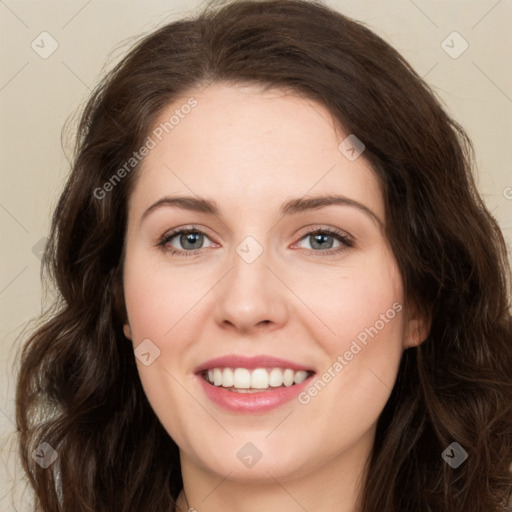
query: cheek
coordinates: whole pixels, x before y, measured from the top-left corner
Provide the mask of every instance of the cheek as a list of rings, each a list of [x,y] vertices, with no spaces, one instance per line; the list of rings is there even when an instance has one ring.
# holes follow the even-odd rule
[[[194,305],[199,297],[205,293],[205,287],[204,282],[195,281],[189,276],[171,269],[156,262],[148,264],[146,255],[145,259],[135,248],[130,257],[126,259],[125,263],[123,283],[126,307],[134,343],[145,338],[165,339],[166,335]]]
[[[332,271],[324,277],[318,274],[316,278],[302,277],[296,280],[297,295],[307,297],[307,306],[315,317],[316,337],[320,335],[326,350],[331,356],[349,349],[351,342],[357,339],[363,344],[378,336],[381,348],[386,344],[400,344],[402,331],[402,311],[403,293],[400,273],[392,256],[386,251],[378,251],[369,258],[359,264]],[[314,335],[313,323],[310,329]]]
[[[138,276],[130,276],[125,282],[125,297],[126,307],[132,335],[132,340],[135,346],[145,338],[153,339],[160,338],[164,332],[170,328],[170,315],[166,314],[174,309],[172,301],[172,297],[164,297],[145,280],[136,278]]]
[[[401,357],[404,332],[404,315],[402,283],[399,271],[390,253],[380,253],[363,266],[348,268],[335,279],[325,280],[322,285],[311,289],[308,306],[323,323],[324,328],[316,328],[316,339],[326,355],[323,373],[319,375],[318,394],[323,396],[314,407],[326,402],[339,402],[339,396],[343,395],[343,403],[336,413],[332,411],[333,419],[339,420],[339,415],[366,415],[366,419],[359,417],[358,421],[367,424],[374,420],[384,405],[394,384]],[[366,404],[365,410],[360,410],[360,403]],[[310,400],[305,395],[304,402]],[[315,320],[315,325],[321,324]]]
[[[311,416],[323,415],[325,420],[337,426],[329,434],[334,440],[340,435],[339,428],[348,439],[359,430],[363,431],[374,424],[388,399],[394,384],[401,358],[404,327],[404,314],[402,285],[398,269],[391,258],[380,259],[381,264],[366,266],[364,271],[347,272],[340,284],[329,287],[324,298],[324,318],[330,322],[332,333],[323,338],[323,348],[328,356],[325,367],[310,388],[302,397],[302,403],[311,408]],[[334,408],[325,404],[336,404]],[[315,295],[317,302],[321,296]]]
[[[136,359],[138,372],[145,394],[155,413],[165,427],[171,437],[177,441],[183,442],[183,434],[186,430],[187,421],[197,416],[197,421],[201,421],[200,411],[186,400],[189,396],[182,390],[192,385],[180,375],[175,362],[181,363],[189,347],[187,343],[175,342],[172,329],[179,322],[190,307],[187,298],[182,294],[186,290],[193,294],[185,283],[179,283],[179,273],[170,274],[166,269],[153,265],[147,264],[147,257],[139,253],[134,248],[125,261],[123,281],[125,301],[132,336],[132,342],[135,349],[140,345],[147,347],[149,339],[158,349],[158,353],[151,348],[151,360],[147,366]],[[187,416],[174,414],[176,410],[188,410]]]

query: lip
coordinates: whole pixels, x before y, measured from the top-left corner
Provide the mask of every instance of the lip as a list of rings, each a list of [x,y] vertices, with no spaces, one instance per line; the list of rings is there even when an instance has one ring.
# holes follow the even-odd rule
[[[232,412],[245,413],[262,413],[280,406],[293,399],[310,384],[316,372],[312,368],[287,360],[266,355],[249,357],[238,355],[230,355],[209,360],[196,367],[195,373],[206,395],[212,402],[221,407]],[[270,388],[260,391],[248,393],[241,393],[233,392],[219,386],[215,386],[206,381],[202,375],[205,371],[214,368],[245,368],[249,369],[262,368],[289,368],[295,371],[303,370],[313,373],[302,382],[288,387]]]
[[[245,368],[249,369],[264,368],[272,368],[276,367],[293,369],[295,371],[303,370],[306,371],[315,371],[311,368],[288,360],[267,355],[262,355],[249,357],[240,355],[229,355],[208,360],[195,368],[194,372],[198,374],[212,368]]]
[[[288,387],[270,388],[261,392],[243,393],[239,393],[230,391],[225,388],[215,386],[207,382],[200,373],[196,375],[207,397],[214,403],[229,411],[241,413],[262,413],[280,406],[293,399],[310,384],[314,374],[310,376],[302,382]]]

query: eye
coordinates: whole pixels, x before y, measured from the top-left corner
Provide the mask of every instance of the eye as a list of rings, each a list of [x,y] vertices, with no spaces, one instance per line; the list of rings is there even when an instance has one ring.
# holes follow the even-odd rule
[[[329,254],[338,253],[354,246],[354,244],[350,237],[344,232],[334,229],[328,229],[318,228],[308,232],[300,238],[309,243],[309,247],[305,248],[315,253],[324,252],[328,252]]]
[[[202,249],[205,239],[209,239],[205,233],[194,226],[190,227],[173,230],[169,233],[166,233],[159,241],[156,245],[173,254],[187,256],[196,254],[198,250]]]

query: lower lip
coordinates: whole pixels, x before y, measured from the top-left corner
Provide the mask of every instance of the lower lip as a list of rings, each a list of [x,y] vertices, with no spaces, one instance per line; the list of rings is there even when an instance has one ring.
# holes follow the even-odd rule
[[[259,392],[241,393],[229,391],[225,388],[212,385],[207,382],[201,375],[197,375],[206,394],[212,402],[228,410],[241,413],[255,413],[264,412],[277,407],[293,399],[310,384],[311,379],[313,375],[310,376],[301,383],[287,387],[272,388]]]

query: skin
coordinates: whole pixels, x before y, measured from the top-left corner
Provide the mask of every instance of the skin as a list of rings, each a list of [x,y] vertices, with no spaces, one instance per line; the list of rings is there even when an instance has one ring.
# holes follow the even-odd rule
[[[215,84],[194,90],[168,106],[157,124],[164,121],[192,95],[199,103],[145,158],[129,201],[123,281],[128,319],[124,331],[135,347],[148,338],[161,352],[149,367],[136,360],[142,385],[159,420],[180,449],[184,486],[190,507],[202,512],[279,510],[283,512],[304,510],[352,512],[355,508],[365,462],[371,451],[377,420],[393,388],[403,348],[420,343],[426,335],[425,323],[404,306],[307,405],[294,400],[262,414],[241,414],[224,410],[207,399],[193,369],[210,358],[231,354],[255,355],[269,354],[314,368],[317,378],[350,348],[352,341],[396,303],[403,305],[403,288],[400,273],[383,231],[385,212],[379,181],[363,155],[351,162],[337,148],[348,134],[336,126],[330,114],[322,105],[283,90]],[[283,217],[279,207],[288,199],[328,194],[340,194],[369,208],[379,220],[355,207],[336,204]],[[216,201],[222,217],[171,206],[158,207],[141,221],[144,211],[165,195],[185,194]],[[155,244],[172,229],[193,226],[207,235],[186,248],[178,234],[166,246],[195,254],[180,257]],[[317,228],[343,230],[353,241],[353,247],[334,253],[343,243],[329,236],[320,249],[307,233]],[[264,250],[250,265],[239,256],[235,248],[250,234]],[[237,453],[248,441],[257,446],[263,457],[249,469],[237,457]],[[188,510],[182,492],[177,505]]]

